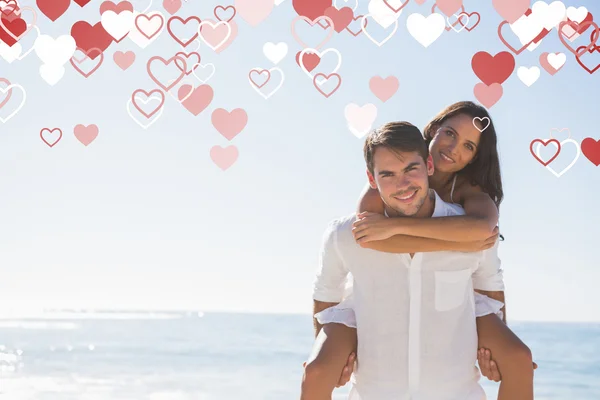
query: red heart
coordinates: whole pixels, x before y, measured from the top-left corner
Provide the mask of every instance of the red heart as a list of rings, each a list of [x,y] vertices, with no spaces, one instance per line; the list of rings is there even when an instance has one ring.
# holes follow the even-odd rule
[[[597,71],[600,67],[600,62],[592,69],[590,69],[586,64],[585,65],[581,59],[581,57],[585,54],[587,54],[585,50],[587,49],[587,46],[581,46],[577,48],[576,53],[576,60],[582,68],[584,68],[588,73],[592,74]],[[594,48],[589,51],[589,53],[594,53],[592,52],[596,51],[600,53],[600,46],[595,46]]]
[[[505,51],[498,53],[494,56],[484,51],[480,51],[473,56],[471,64],[474,72],[480,80],[488,86],[492,85],[494,83],[503,84],[513,72],[515,67],[515,57],[510,53]]]
[[[530,151],[533,156],[544,166],[546,166],[552,162],[553,160],[557,158],[561,150],[561,145],[559,141],[555,139],[550,139],[545,142],[543,140],[539,139],[534,139],[530,144]],[[546,162],[545,162],[537,156],[537,155],[533,150],[533,145],[537,142],[543,143],[544,147],[551,143],[556,143],[558,147],[556,152],[553,157],[552,157]]]
[[[315,53],[305,52],[302,59],[303,64],[307,71],[311,72],[319,64],[321,59],[320,56]],[[296,54],[296,61],[299,66],[301,66],[300,61],[300,54],[302,53],[301,51]]]
[[[396,13],[398,13],[408,4],[410,0],[408,0],[401,4],[399,8],[396,8],[391,5],[388,1],[389,0],[383,0],[384,4],[390,9]]]
[[[74,0],[76,4],[77,3],[80,7],[83,7],[91,1],[92,0]]]
[[[10,47],[11,47],[18,42],[13,36],[18,38],[22,35],[27,31],[27,25],[26,21],[18,17],[10,20],[2,15],[0,18],[0,40],[6,43]]]
[[[585,138],[581,143],[581,150],[584,155],[596,166],[600,166],[600,140],[595,140],[592,138]]]
[[[327,8],[332,6],[332,0],[293,0],[292,3],[294,10],[301,16],[305,16],[312,20],[324,15],[324,13]]]
[[[334,30],[339,33],[345,29],[353,20],[354,16],[353,10],[349,7],[344,7],[338,10],[335,6],[331,6],[325,10],[324,15],[330,17],[334,24]]]
[[[41,12],[52,21],[55,21],[66,12],[70,5],[70,0],[37,0],[36,3]]]
[[[473,25],[471,27],[467,26],[465,26],[460,18],[458,20],[460,24],[464,26],[466,30],[470,32],[471,31],[480,23],[481,19],[481,17],[479,13],[477,12],[473,12],[469,13],[461,13],[461,15],[468,15],[469,19],[469,24],[471,21],[471,17],[474,15],[478,16],[477,17],[477,22]]]
[[[235,7],[230,5],[231,6],[224,7],[220,5],[216,7],[215,6],[214,13],[215,17],[220,21],[225,21],[230,22],[235,16],[237,12],[236,8]],[[232,13],[230,17],[226,19],[222,19],[226,17],[224,15],[223,18],[217,14],[218,10],[222,12],[220,13],[227,12],[227,10],[232,10]]]
[[[90,49],[97,49],[101,52],[104,52],[111,43],[112,43],[113,39],[111,35],[107,33],[100,21],[93,26],[86,21],[79,21],[74,24],[71,30],[71,36],[75,39],[76,45],[79,48],[85,53],[89,53]],[[96,52],[94,55],[89,57],[93,60],[100,54]]]
[[[198,36],[197,32],[189,39],[185,42],[176,36],[171,29],[171,24],[176,20],[180,22],[184,25],[187,25],[188,22],[193,20],[198,22],[199,25],[202,22],[200,18],[196,16],[192,16],[185,19],[178,16],[173,16],[168,20],[167,25],[167,30],[173,39],[178,42],[181,46],[185,48],[195,40]]]
[[[364,23],[362,21],[362,17],[363,19],[364,15],[357,15],[359,16],[355,16],[353,19],[354,22],[360,19],[361,19],[361,25],[362,23],[365,29],[368,25],[368,19],[366,19],[365,18]],[[362,34],[362,29],[359,29],[359,30],[355,32],[350,29],[350,25],[349,24],[346,28],[346,30],[350,33],[355,37],[357,37],[361,32]]]

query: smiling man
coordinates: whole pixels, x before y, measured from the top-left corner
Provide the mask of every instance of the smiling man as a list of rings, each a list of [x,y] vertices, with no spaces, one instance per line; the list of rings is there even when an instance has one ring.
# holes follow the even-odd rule
[[[357,244],[352,231],[357,215],[352,215],[332,221],[324,234],[320,268],[315,285],[314,301],[334,302],[342,296],[346,279],[351,275],[353,282],[352,294],[337,306],[328,308],[315,316],[320,323],[341,323],[357,328],[357,352],[358,366],[352,378],[351,400],[443,399],[452,400],[485,400],[485,394],[478,382],[480,376],[475,364],[478,340],[475,319],[474,289],[504,290],[496,243],[488,250],[473,252],[444,251],[412,254],[398,254],[375,251]],[[408,122],[393,122],[372,132],[365,141],[364,152],[370,186],[377,189],[385,205],[385,215],[390,218],[398,217],[429,218],[464,214],[463,208],[443,201],[429,186],[429,178],[434,172],[433,161],[420,130]],[[347,315],[353,320],[344,321],[344,308],[353,308]],[[318,398],[303,391],[303,399],[312,400]],[[316,348],[327,338],[325,332],[317,341]]]

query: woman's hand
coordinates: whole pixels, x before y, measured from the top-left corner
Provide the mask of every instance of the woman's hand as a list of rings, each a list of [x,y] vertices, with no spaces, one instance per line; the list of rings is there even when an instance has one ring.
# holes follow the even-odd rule
[[[358,243],[381,240],[387,239],[395,235],[399,220],[398,218],[388,218],[381,214],[368,212],[362,212],[357,215],[358,220],[354,222],[352,231],[355,239]]]

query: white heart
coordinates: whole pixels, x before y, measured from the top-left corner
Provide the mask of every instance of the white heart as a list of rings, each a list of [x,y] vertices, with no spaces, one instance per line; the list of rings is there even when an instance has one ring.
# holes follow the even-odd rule
[[[412,13],[407,19],[407,27],[409,32],[419,43],[425,47],[427,47],[440,37],[445,30],[446,24],[446,20],[441,14],[433,13],[426,17],[418,13]]]
[[[556,172],[550,165],[550,164],[545,167],[558,178],[559,178],[573,166],[579,158],[581,154],[581,150],[579,145],[574,139],[569,138],[561,141],[561,150],[566,143],[572,143],[576,146],[577,154],[572,162],[567,166],[559,173]],[[540,151],[540,147],[542,143],[537,142],[536,154],[541,160]],[[556,145],[553,141],[552,144]]]
[[[349,103],[345,108],[344,113],[350,130],[356,137],[361,138],[369,132],[372,128],[372,126],[377,116],[377,109],[375,105],[370,103],[361,107],[353,103]]]
[[[21,101],[20,105],[10,114],[5,118],[0,117],[0,122],[5,123],[9,120],[20,111],[23,107],[25,103],[26,99],[26,92],[24,88],[20,85],[18,84],[11,84],[4,88],[0,87],[0,92],[4,93],[5,94],[10,90],[14,88],[20,89],[21,90],[23,94],[23,98]]]
[[[131,106],[133,103],[130,97],[126,106],[127,111],[130,117],[139,125],[144,129],[146,129],[156,122],[162,114],[165,106],[161,106],[159,110],[156,115],[151,116],[155,119],[151,119],[149,123],[145,125],[138,121],[132,113],[131,110]],[[143,102],[145,104],[149,103],[152,100],[156,97],[152,96],[148,97],[146,100],[136,95],[136,100]],[[162,101],[162,97],[157,97],[157,99],[160,103]]]
[[[588,13],[588,11],[586,7],[582,6],[578,8],[572,7],[568,7],[567,10],[567,15],[568,19],[574,22],[581,23],[587,17]]]
[[[249,80],[251,87],[253,87],[263,98],[268,99],[282,87],[285,77],[284,73],[281,69],[277,67],[274,67],[268,70],[269,72],[276,71],[280,73],[281,75],[281,81],[279,84],[272,92],[265,95],[259,90],[262,88],[258,88],[252,81],[249,76]],[[260,68],[256,67],[251,70],[262,70],[264,69]]]
[[[63,77],[65,73],[65,69],[63,65],[51,65],[45,64],[40,66],[39,71],[42,78],[49,84],[53,86],[60,81]]]
[[[369,4],[368,9],[369,15],[373,17],[377,23],[385,29],[392,25],[399,17],[402,13],[403,10],[397,13],[396,13],[389,7],[385,4],[384,0],[371,0]]]
[[[209,63],[205,65],[199,63],[192,66],[192,73],[200,82],[204,84],[215,74],[216,70],[215,65],[211,63]],[[204,69],[208,67],[212,67],[212,71],[210,75],[206,79],[202,79],[196,74],[197,66],[198,66],[204,70]]]
[[[366,20],[369,16],[374,17],[370,14],[367,14],[361,18],[361,29],[364,34],[375,44],[379,47],[380,47],[393,37],[393,36],[396,32],[398,28],[399,24],[397,19],[393,19],[394,28],[393,29],[389,35],[382,41],[378,41],[372,37],[366,29],[367,25]],[[389,27],[391,24],[387,26]]]
[[[565,64],[566,60],[566,55],[563,53],[549,53],[547,57],[548,62],[555,70],[559,70]]]
[[[55,39],[48,35],[40,35],[36,40],[34,44],[34,48],[37,55],[44,64],[52,66],[63,66],[72,58],[77,48],[75,40],[71,35],[62,35]]]
[[[281,42],[276,44],[271,42],[266,42],[263,47],[263,53],[269,60],[275,64],[277,64],[287,55],[288,51],[288,46],[285,42]]]
[[[519,78],[525,85],[529,87],[539,79],[541,72],[539,68],[535,66],[528,68],[523,66],[518,68],[517,74]]]

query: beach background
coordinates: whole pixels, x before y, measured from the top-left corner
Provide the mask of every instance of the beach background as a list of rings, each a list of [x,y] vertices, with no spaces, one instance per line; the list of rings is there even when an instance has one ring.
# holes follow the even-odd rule
[[[269,400],[298,399],[303,363],[310,351],[312,330],[310,317],[305,315],[174,312],[88,312],[54,313],[43,319],[0,320],[0,398],[24,400]],[[595,400],[600,398],[600,324],[536,323],[516,323],[510,326],[531,348],[539,367],[535,374],[536,400]],[[490,400],[496,398],[497,384],[483,378],[482,383]],[[334,400],[344,399],[349,389],[349,385],[335,391]]]
[[[311,293],[323,233],[330,220],[353,212],[366,180],[361,139],[349,130],[344,111],[348,104],[373,104],[378,110],[373,126],[396,120],[407,120],[422,128],[443,107],[460,100],[476,100],[472,90],[479,80],[470,66],[473,55],[481,50],[493,54],[508,50],[496,33],[502,20],[489,0],[464,0],[466,11],[479,11],[482,22],[471,32],[446,32],[426,49],[407,33],[407,17],[413,13],[430,14],[434,1],[410,2],[398,18],[399,26],[393,37],[380,48],[363,35],[335,34],[324,48],[334,48],[342,54],[340,89],[328,99],[321,95],[294,59],[302,47],[292,36],[291,23],[297,15],[290,0],[283,0],[262,23],[252,26],[237,15],[238,36],[225,51],[218,53],[196,42],[203,64],[214,63],[216,70],[209,82],[215,97],[207,109],[195,117],[169,95],[160,118],[145,131],[128,114],[125,107],[135,89],[156,89],[145,68],[151,56],[170,57],[182,49],[165,31],[143,51],[128,38],[109,46],[102,66],[87,79],[67,64],[64,77],[53,87],[40,77],[41,60],[34,53],[11,64],[0,58],[0,76],[27,89],[24,108],[0,128],[0,398],[10,400],[175,400],[292,399],[297,395],[304,362],[312,346]],[[516,66],[538,66],[542,52],[566,52],[567,63],[554,77],[544,71],[529,88],[513,73],[503,85],[503,97],[489,110],[497,129],[505,198],[500,209],[500,256],[504,270],[509,324],[533,350],[536,363],[536,399],[600,399],[600,329],[598,246],[600,169],[583,156],[559,179],[529,153],[532,139],[549,139],[552,128],[569,128],[553,135],[561,141],[569,136],[579,144],[587,137],[600,139],[597,117],[600,70],[593,74],[584,71],[553,30],[535,49],[516,56]],[[286,42],[289,52],[277,65],[286,75],[281,89],[266,101],[252,87],[247,77],[251,69],[274,67],[262,51],[266,42]],[[99,22],[101,0],[93,0],[83,8],[74,3],[55,23],[39,15],[40,32],[56,37],[69,33],[75,21]],[[211,123],[212,112],[218,108],[246,110],[249,123],[232,141],[222,136]],[[236,1],[188,0],[176,15],[212,18],[216,5],[232,5]],[[369,82],[374,77],[397,76],[400,89],[384,103],[370,91]],[[236,146],[240,155],[231,167],[223,171],[210,158],[212,146]],[[76,124],[97,124],[99,136],[86,147],[73,136]],[[136,51],[136,62],[124,72],[111,60],[115,51]],[[62,128],[63,139],[51,149],[39,138],[42,128]],[[575,146],[566,144],[552,165],[560,171],[576,156]],[[586,6],[597,20],[600,16],[598,0],[564,0],[565,6]],[[39,310],[111,310],[110,315],[91,313],[41,315]],[[303,39],[313,43],[324,31],[298,27]],[[335,58],[326,57],[320,67],[328,73],[335,68]],[[355,14],[367,14],[369,1],[358,0]],[[389,33],[369,21],[379,41]],[[147,7],[150,0],[131,0],[137,11]],[[504,33],[514,46],[519,42],[505,25]],[[34,33],[22,39],[26,49],[35,41]],[[168,16],[159,0],[150,7]],[[492,399],[496,385],[483,381]],[[21,0],[23,6],[37,7],[34,0]]]

